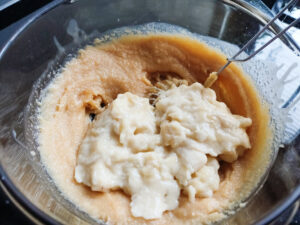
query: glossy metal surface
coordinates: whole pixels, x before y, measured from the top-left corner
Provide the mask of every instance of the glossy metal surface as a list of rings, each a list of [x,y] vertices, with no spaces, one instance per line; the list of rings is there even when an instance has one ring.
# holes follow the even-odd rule
[[[252,58],[274,41],[278,38],[279,38],[284,34],[285,34],[288,29],[292,27],[300,21],[300,18],[297,19],[290,24],[272,38],[258,49],[253,52],[248,56],[245,57],[247,58],[240,59],[242,58],[237,58],[245,49],[254,42],[255,42],[257,38],[267,30],[283,13],[294,5],[297,0],[291,0],[288,4],[273,17],[266,25],[249,40],[235,55],[231,57],[229,56],[226,64],[217,71],[217,74],[220,74],[225,68],[229,66],[231,62],[244,62]]]

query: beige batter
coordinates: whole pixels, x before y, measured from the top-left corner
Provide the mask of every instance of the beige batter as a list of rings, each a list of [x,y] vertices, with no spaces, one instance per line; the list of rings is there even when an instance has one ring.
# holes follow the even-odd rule
[[[195,202],[190,202],[185,196],[181,195],[178,208],[165,212],[160,219],[148,220],[132,217],[130,210],[130,198],[120,191],[112,191],[107,193],[95,192],[81,184],[76,183],[74,176],[74,169],[76,165],[77,151],[91,123],[90,114],[98,114],[120,93],[130,92],[140,96],[148,96],[154,81],[160,76],[170,75],[185,79],[189,84],[197,81],[203,83],[209,74],[219,68],[226,62],[226,57],[196,40],[183,36],[157,35],[127,36],[109,43],[87,47],[79,52],[78,57],[73,59],[66,65],[61,74],[56,77],[47,89],[41,105],[40,124],[40,154],[49,174],[65,196],[82,210],[88,213],[93,217],[115,224],[192,224],[207,223],[225,218],[224,212],[231,210],[250,194],[257,185],[268,164],[271,152],[269,145],[271,133],[268,127],[269,119],[267,108],[263,106],[253,84],[241,71],[236,65],[232,64],[222,73],[212,87],[216,91],[218,100],[224,102],[230,109],[232,113],[252,118],[252,126],[247,130],[252,148],[232,164],[222,163],[219,172],[221,178],[220,187],[211,198],[197,198]]]

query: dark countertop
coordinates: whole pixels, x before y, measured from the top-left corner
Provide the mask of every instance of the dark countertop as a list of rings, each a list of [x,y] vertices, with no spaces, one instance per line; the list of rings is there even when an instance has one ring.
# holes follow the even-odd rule
[[[0,224],[3,225],[33,225],[33,223],[24,215],[19,211],[16,207],[8,198],[2,190],[0,190],[0,210],[1,214],[0,219]]]

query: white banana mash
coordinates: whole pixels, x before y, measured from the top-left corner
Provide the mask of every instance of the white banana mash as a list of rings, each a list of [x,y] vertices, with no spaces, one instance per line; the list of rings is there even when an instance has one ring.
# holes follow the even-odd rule
[[[161,218],[163,211],[175,209],[178,205],[181,190],[188,196],[190,201],[194,201],[195,197],[211,197],[214,191],[219,188],[220,179],[218,174],[219,160],[233,163],[244,150],[251,147],[246,130],[252,123],[251,119],[237,115],[233,115],[225,104],[216,100],[216,94],[212,89],[203,87],[200,83],[195,83],[189,86],[183,85],[178,87],[174,86],[170,90],[160,91],[153,107],[149,102],[149,99],[129,93],[121,94],[109,105],[105,111],[98,115],[86,135],[79,149],[75,174],[75,178],[78,183],[82,183],[88,186],[94,191],[106,192],[112,190],[122,190],[131,197],[131,212],[134,217],[142,217],[146,219]]]

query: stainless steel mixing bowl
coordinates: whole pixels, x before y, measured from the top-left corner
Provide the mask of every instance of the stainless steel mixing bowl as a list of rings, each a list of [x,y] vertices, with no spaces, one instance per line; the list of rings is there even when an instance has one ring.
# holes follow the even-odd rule
[[[248,2],[240,0],[188,0],[184,1],[178,0],[85,0],[75,2],[63,0],[55,0],[30,16],[25,24],[13,35],[0,52],[0,170],[1,180],[0,185],[18,207],[36,223],[53,224],[78,224],[97,223],[61,196],[53,183],[49,182],[48,175],[40,162],[39,156],[28,137],[28,123],[35,120],[28,112],[27,103],[31,101],[34,95],[29,95],[35,82],[50,66],[57,67],[60,61],[56,61],[57,65],[52,63],[59,53],[62,60],[68,58],[68,52],[60,53],[58,46],[67,46],[74,42],[70,34],[74,31],[67,29],[71,21],[76,21],[81,29],[87,34],[97,31],[101,33],[107,30],[123,26],[141,24],[149,22],[164,22],[178,25],[200,34],[220,39],[240,47],[260,29],[273,15],[258,1],[252,0]],[[300,167],[299,150],[300,146],[299,127],[299,105],[297,101],[299,81],[300,76],[297,72],[298,58],[291,52],[298,48],[287,34],[283,38],[263,51],[256,59],[270,60],[274,68],[283,64],[278,73],[273,75],[278,77],[277,82],[267,84],[273,89],[275,98],[281,98],[282,102],[278,101],[278,105],[290,119],[286,121],[285,133],[280,137],[284,143],[265,183],[245,207],[230,217],[224,224],[265,224],[271,222],[285,210],[293,205],[300,195]],[[250,53],[264,41],[271,37],[272,32],[277,33],[282,29],[278,22],[245,52]],[[294,78],[293,82],[284,83],[285,70]],[[69,48],[69,52],[76,52],[80,45],[75,48]],[[84,38],[84,33],[78,32],[79,37]]]

